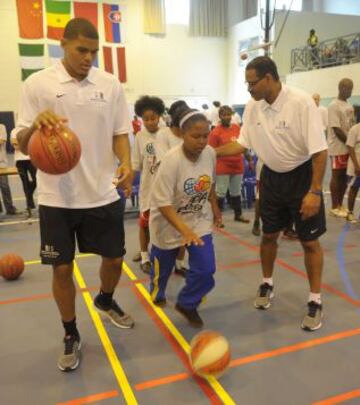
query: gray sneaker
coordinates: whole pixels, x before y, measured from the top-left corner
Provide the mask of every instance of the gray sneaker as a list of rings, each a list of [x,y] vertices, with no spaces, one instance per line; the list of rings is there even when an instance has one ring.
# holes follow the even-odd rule
[[[114,325],[120,328],[128,329],[134,327],[134,321],[130,315],[124,313],[115,300],[112,300],[111,306],[108,308],[102,305],[99,301],[99,296],[97,296],[94,301],[94,305],[97,311],[108,318]]]
[[[255,308],[265,310],[269,308],[271,304],[271,299],[274,297],[273,288],[275,288],[267,283],[262,283],[259,287],[254,303]]]
[[[78,366],[80,362],[80,356],[81,342],[80,337],[72,336],[66,336],[63,341],[65,346],[64,351],[58,358],[58,367],[60,370],[65,372],[75,370]]]
[[[307,331],[313,331],[319,329],[322,325],[322,305],[317,303],[313,301],[311,301],[307,304],[308,306],[308,312],[305,316],[303,320],[301,325],[302,329],[303,329]]]
[[[140,266],[141,270],[146,274],[150,274],[151,270],[151,264],[148,260],[147,262],[141,263]]]

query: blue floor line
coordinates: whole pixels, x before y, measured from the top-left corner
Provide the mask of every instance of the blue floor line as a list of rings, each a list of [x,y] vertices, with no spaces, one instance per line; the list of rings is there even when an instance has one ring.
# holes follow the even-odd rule
[[[354,292],[352,285],[349,275],[346,270],[346,267],[344,257],[344,244],[346,236],[350,228],[350,224],[346,223],[343,227],[341,231],[337,246],[337,259],[342,280],[345,286],[346,291],[349,296],[355,300],[359,300],[359,296]],[[357,309],[357,312],[360,313],[360,309]]]

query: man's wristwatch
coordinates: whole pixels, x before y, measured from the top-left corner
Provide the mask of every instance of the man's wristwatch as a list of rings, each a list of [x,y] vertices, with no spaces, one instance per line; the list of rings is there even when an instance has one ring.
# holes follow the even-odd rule
[[[311,190],[311,189],[307,192],[318,196],[322,196],[322,191],[320,190]]]

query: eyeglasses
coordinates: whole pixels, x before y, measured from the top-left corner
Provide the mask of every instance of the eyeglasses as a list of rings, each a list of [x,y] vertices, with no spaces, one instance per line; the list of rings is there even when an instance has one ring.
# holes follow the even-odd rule
[[[250,88],[252,88],[257,85],[260,81],[264,79],[265,76],[262,77],[255,81],[249,82],[250,81],[245,81],[245,85],[246,85]]]

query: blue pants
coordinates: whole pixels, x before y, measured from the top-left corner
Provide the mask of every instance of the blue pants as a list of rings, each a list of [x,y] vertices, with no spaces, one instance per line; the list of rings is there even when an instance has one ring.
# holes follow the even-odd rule
[[[189,309],[197,308],[208,292],[211,291],[215,284],[213,275],[216,269],[214,248],[211,234],[201,237],[204,242],[204,246],[196,246],[192,245],[187,248],[189,255],[189,269],[186,275],[185,285],[181,290],[178,296],[177,303],[182,307]],[[166,287],[170,276],[175,265],[176,258],[179,248],[168,250],[161,249],[153,245],[151,251],[150,291],[153,302],[164,300]]]

